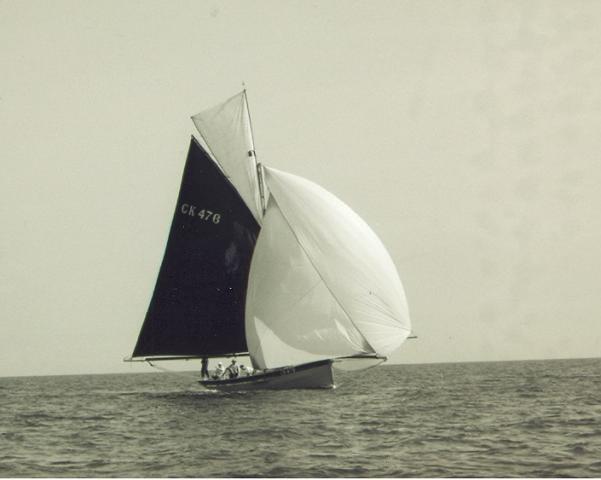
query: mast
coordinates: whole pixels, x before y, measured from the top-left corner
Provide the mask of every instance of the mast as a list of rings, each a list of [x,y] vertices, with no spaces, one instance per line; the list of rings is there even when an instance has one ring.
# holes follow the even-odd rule
[[[261,204],[261,214],[264,215],[265,214],[266,206],[264,187],[264,173],[262,164],[258,160],[256,154],[254,143],[254,134],[252,126],[252,121],[248,101],[247,95],[246,88],[244,88],[243,93],[246,109],[249,121],[250,133],[251,133],[252,149],[247,153],[252,157],[254,161],[255,168],[257,173],[257,179],[260,198]]]

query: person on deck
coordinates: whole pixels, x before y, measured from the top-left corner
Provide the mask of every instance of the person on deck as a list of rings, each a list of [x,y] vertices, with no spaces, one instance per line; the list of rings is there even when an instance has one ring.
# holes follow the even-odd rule
[[[236,366],[236,360],[232,359],[231,363],[226,370],[227,375],[228,373],[228,378],[237,378],[239,375],[239,368],[237,364]]]
[[[246,367],[245,365],[241,365],[240,368],[240,375],[243,376],[250,376],[253,374],[254,370],[252,366]]]
[[[208,379],[209,377],[208,364],[208,359],[207,357],[203,357],[201,361],[201,378],[204,379]]]
[[[212,378],[216,380],[222,378],[225,372],[225,370],[222,363],[220,362],[218,362],[217,368],[214,370]]]

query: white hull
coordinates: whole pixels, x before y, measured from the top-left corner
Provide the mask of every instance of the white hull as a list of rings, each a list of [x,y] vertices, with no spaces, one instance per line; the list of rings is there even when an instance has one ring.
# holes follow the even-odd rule
[[[240,377],[234,379],[214,380],[201,380],[199,383],[209,389],[224,391],[239,391],[279,389],[326,389],[334,387],[334,383],[331,359],[292,367],[287,367],[276,369],[250,376]]]

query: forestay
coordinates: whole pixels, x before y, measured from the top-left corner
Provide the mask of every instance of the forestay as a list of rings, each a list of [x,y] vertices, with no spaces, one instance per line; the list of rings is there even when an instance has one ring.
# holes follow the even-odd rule
[[[193,116],[192,120],[213,156],[237,190],[256,220],[261,224],[262,208],[257,173],[254,145],[245,90],[219,105]]]

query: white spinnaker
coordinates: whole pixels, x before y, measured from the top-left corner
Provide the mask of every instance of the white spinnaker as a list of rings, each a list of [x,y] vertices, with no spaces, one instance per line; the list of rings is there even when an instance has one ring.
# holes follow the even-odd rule
[[[323,359],[353,355],[374,353],[335,299],[299,244],[275,201],[270,197],[251,263],[246,302],[246,337],[250,355],[254,365],[260,369],[302,364]]]
[[[237,190],[257,221],[261,224],[262,209],[258,185],[256,164],[254,156],[254,146],[245,91],[210,109],[194,115],[192,119],[202,138],[209,148],[210,152]]]
[[[389,355],[401,345],[410,333],[411,327],[406,297],[394,263],[381,241],[368,225],[349,207],[332,194],[314,183],[300,177],[270,168],[265,168],[267,185],[288,225],[327,289],[333,296],[337,303],[375,352],[381,355]]]

